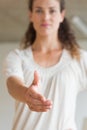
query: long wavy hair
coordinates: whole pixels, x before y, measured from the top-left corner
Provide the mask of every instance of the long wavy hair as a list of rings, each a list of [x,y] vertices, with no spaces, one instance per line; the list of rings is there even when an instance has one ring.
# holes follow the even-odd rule
[[[80,48],[76,40],[76,38],[73,31],[72,30],[70,26],[70,24],[66,17],[65,17],[63,21],[60,25],[60,26],[58,30],[58,38],[63,46],[65,48],[69,51],[72,57],[75,58],[79,59],[80,57],[79,48]],[[29,24],[26,32],[22,42],[22,48],[24,49],[28,47],[33,44],[36,38],[36,32],[33,26],[33,24],[31,21]],[[61,13],[64,9],[65,11],[65,0],[58,0],[60,3],[60,11]],[[29,11],[33,12],[32,11],[32,9],[34,0],[28,0],[28,7]]]

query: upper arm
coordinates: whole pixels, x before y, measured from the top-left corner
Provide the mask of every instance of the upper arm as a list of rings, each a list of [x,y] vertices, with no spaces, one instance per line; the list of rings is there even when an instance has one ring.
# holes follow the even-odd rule
[[[22,80],[24,80],[23,72],[22,65],[22,61],[20,55],[20,51],[18,50],[14,50],[16,51],[11,51],[7,56],[4,61],[4,73],[6,77],[7,80],[8,78],[13,76],[17,77]]]

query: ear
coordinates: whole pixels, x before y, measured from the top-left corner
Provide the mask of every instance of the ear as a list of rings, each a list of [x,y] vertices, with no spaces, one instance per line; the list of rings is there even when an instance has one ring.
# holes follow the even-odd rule
[[[65,11],[64,9],[61,13],[61,21],[62,23],[65,17]]]
[[[30,22],[32,22],[32,12],[30,11],[29,10],[28,14]]]

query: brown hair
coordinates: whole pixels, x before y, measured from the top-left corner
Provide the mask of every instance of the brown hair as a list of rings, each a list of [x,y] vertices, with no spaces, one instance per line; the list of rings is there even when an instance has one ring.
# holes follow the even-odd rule
[[[76,57],[78,59],[80,58],[79,47],[79,45],[78,45],[74,34],[71,28],[70,29],[70,25],[67,19],[68,18],[64,18],[63,22],[61,23],[58,31],[58,37],[64,48],[66,48],[70,53],[72,57]],[[36,38],[36,32],[33,26],[33,23],[30,22],[28,26],[28,28],[25,34],[25,36],[23,40],[23,43],[22,44],[24,49],[33,44]],[[65,0],[59,0],[60,2],[60,11],[62,12],[65,8]],[[33,1],[35,0],[29,0],[28,3],[28,9],[32,12]]]

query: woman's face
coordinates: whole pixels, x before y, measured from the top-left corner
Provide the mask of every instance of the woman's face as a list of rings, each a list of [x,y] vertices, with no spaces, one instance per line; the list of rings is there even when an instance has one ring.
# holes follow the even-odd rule
[[[45,36],[48,35],[54,35],[58,33],[58,29],[61,22],[63,21],[64,17],[64,11],[60,12],[60,3],[56,0],[34,0],[33,5],[32,12],[30,12],[30,19],[33,24],[34,28],[35,29],[37,34]]]

